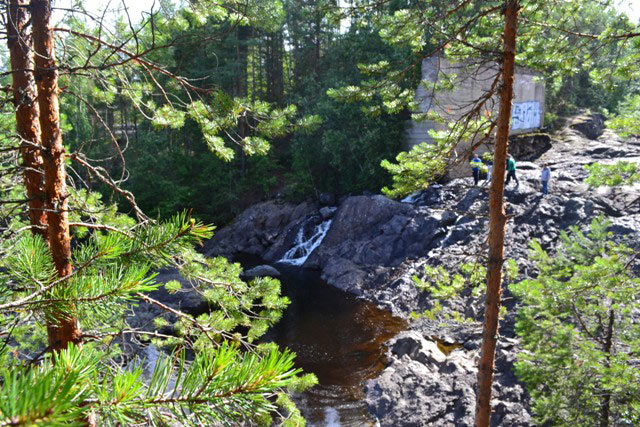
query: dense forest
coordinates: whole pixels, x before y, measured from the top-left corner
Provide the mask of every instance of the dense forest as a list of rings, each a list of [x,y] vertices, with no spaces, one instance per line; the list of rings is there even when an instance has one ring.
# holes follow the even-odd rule
[[[74,85],[74,94],[62,95],[69,100],[61,103],[68,141],[72,150],[82,142],[84,150],[94,158],[107,158],[117,153],[100,142],[111,137],[132,142],[122,154],[131,177],[122,186],[134,193],[143,211],[163,217],[189,207],[199,219],[222,225],[253,202],[276,196],[297,200],[327,192],[338,194],[377,192],[392,181],[389,173],[379,166],[382,160],[393,160],[403,149],[404,130],[412,112],[405,89],[414,90],[420,80],[420,60],[434,51],[436,42],[425,33],[419,46],[413,48],[410,31],[391,17],[408,6],[399,1],[378,6],[364,6],[352,13],[321,2],[285,2],[252,13],[260,14],[259,25],[247,25],[224,16],[201,18],[170,5],[158,10],[154,25],[161,38],[155,42],[169,46],[151,54],[151,58],[174,74],[193,81],[199,88],[214,92],[216,101],[231,114],[233,101],[248,112],[222,138],[233,150],[216,157],[209,155],[211,144],[193,118],[187,118],[183,126],[160,126],[149,119],[160,100],[148,105],[138,104],[124,88],[135,81],[135,71],[122,70],[101,79]],[[617,114],[622,101],[634,90],[634,84],[624,70],[608,75],[610,61],[621,52],[615,47],[603,47],[574,35],[561,41],[562,56],[545,51],[545,33],[529,35],[536,44],[525,49],[522,64],[545,72],[548,111],[544,121],[552,127],[557,119],[582,109]],[[253,108],[259,116],[261,108],[294,109],[292,120],[306,120],[306,129],[265,136],[271,148],[261,156],[253,156],[240,142],[253,135],[257,123],[251,123]],[[587,4],[572,12],[569,30],[598,34],[610,25],[625,27],[613,11],[596,7]],[[348,104],[330,90],[358,85],[365,80],[386,90],[367,94]],[[383,63],[396,74],[383,75],[384,68],[370,72],[365,65]],[[106,162],[109,172],[120,174],[121,161]],[[100,126],[92,116],[92,108],[101,113],[107,126]],[[151,37],[149,25],[142,30],[141,39]],[[388,97],[395,98],[396,105],[388,109]],[[412,26],[426,17],[418,15]],[[393,85],[381,81],[393,78]]]
[[[253,255],[272,264],[304,251],[299,265],[320,271],[323,280],[403,317],[420,336],[393,340],[386,361],[377,363],[377,373],[404,357],[453,375],[447,357],[458,348],[454,356],[473,366],[470,405],[417,421],[403,418],[405,392],[390,404],[393,385],[368,386],[369,419],[385,425],[516,425],[635,425],[640,421],[637,232],[637,196],[640,126],[640,31],[615,1],[459,0],[332,2],[322,0],[158,1],[137,15],[124,0],[97,9],[91,1],[3,0],[0,4],[4,40],[0,130],[0,425],[304,425],[306,415],[297,396],[320,382],[314,374],[297,366],[295,353],[270,341],[291,302],[275,277],[280,271],[251,275],[221,256]],[[469,101],[455,122],[420,108],[419,87],[433,94],[456,91],[457,75],[441,75],[432,82],[423,75],[424,60],[443,57],[465,70],[489,69],[481,95]],[[529,69],[545,87],[544,125],[516,143],[510,133],[516,73]],[[484,187],[448,175],[481,148],[494,170]],[[410,148],[405,144],[409,122],[439,122],[427,141]],[[521,189],[507,189],[508,153],[525,152]],[[557,192],[544,200],[537,189],[539,163],[552,163]],[[501,327],[517,354],[507,367]],[[506,375],[523,391],[509,394],[500,389]],[[401,277],[412,286],[391,298]]]

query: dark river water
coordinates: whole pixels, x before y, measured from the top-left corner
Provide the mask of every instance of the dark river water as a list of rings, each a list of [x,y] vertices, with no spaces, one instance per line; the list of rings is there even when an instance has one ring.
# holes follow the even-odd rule
[[[280,322],[268,332],[266,338],[292,350],[297,354],[296,364],[305,371],[315,373],[320,383],[310,390],[294,398],[310,426],[359,426],[374,425],[376,421],[369,417],[364,402],[362,388],[364,381],[375,376],[383,369],[382,357],[384,352],[383,343],[405,328],[405,322],[378,308],[374,305],[328,285],[319,279],[318,274],[295,267],[280,265],[275,266],[283,273],[281,278],[283,293],[292,299]]]

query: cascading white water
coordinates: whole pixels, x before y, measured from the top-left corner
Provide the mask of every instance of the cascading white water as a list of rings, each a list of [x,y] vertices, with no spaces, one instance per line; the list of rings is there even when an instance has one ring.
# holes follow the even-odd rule
[[[308,257],[321,243],[330,227],[332,220],[330,219],[315,226],[313,230],[312,235],[308,238],[305,237],[305,223],[301,226],[296,236],[293,247],[287,251],[284,255],[278,262],[297,266],[301,266],[306,261]]]
[[[451,225],[447,228],[447,232],[446,234],[441,241],[439,245],[440,248],[443,248],[444,246],[448,241],[452,234],[454,230],[454,229],[458,223],[458,222],[464,217],[460,216],[455,219],[455,220],[452,225]]]
[[[415,192],[407,196],[401,200],[401,203],[405,203],[412,204],[416,202],[421,194],[421,192]]]

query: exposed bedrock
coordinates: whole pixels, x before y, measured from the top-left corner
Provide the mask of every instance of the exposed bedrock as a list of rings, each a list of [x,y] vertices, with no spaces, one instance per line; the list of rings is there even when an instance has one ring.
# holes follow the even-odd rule
[[[302,226],[310,229],[326,221],[332,221],[323,239],[302,266],[319,270],[324,280],[332,285],[375,302],[402,317],[432,307],[433,301],[428,294],[417,290],[412,281],[414,275],[421,276],[425,265],[442,265],[451,271],[464,262],[481,260],[486,250],[488,215],[488,183],[474,188],[471,178],[460,178],[443,185],[435,185],[403,202],[390,200],[380,195],[346,197],[336,202],[336,210],[321,211],[321,204],[306,202],[296,205],[272,202],[261,203],[246,210],[229,226],[221,230],[204,247],[208,255],[253,254],[275,263],[290,249]],[[590,221],[599,215],[606,215],[612,223],[612,231],[622,239],[639,243],[640,213],[637,187],[591,189],[583,182],[587,175],[583,166],[592,162],[640,161],[640,140],[623,141],[603,127],[601,116],[584,116],[576,119],[553,138],[535,137],[537,147],[516,148],[524,143],[514,143],[512,151],[517,159],[519,186],[510,183],[505,192],[508,220],[505,247],[506,257],[516,260],[523,278],[534,271],[527,257],[530,240],[537,238],[546,249],[553,249],[561,233],[571,226],[587,227]],[[410,329],[390,342],[385,368],[381,376],[366,383],[367,405],[383,426],[416,425],[471,425],[475,408],[476,359],[479,351],[480,330],[478,325],[447,326],[421,319],[412,322]],[[506,290],[506,303],[510,313],[502,323],[500,345],[498,350],[493,425],[530,425],[527,393],[511,371],[519,345],[513,331],[515,302]],[[482,303],[469,295],[447,303],[478,321],[482,318]],[[552,170],[550,194],[542,197],[539,180],[542,163],[548,163]]]

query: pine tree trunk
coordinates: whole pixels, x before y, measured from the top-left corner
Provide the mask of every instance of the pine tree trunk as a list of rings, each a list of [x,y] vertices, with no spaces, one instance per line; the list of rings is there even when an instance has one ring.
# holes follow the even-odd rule
[[[17,133],[21,139],[20,148],[20,153],[24,170],[23,174],[29,210],[28,214],[33,233],[42,235],[46,239],[47,232],[46,225],[47,221],[44,206],[45,195],[44,191],[43,168],[40,146],[40,135],[39,114],[35,81],[33,73],[33,53],[31,45],[31,37],[26,28],[29,17],[27,11],[28,0],[10,0],[7,12],[7,34],[12,76],[12,88],[16,113]]]
[[[275,31],[277,32],[267,34],[267,49],[266,64],[268,88],[266,101],[281,105],[284,97],[284,73],[282,57],[283,43],[282,31]]]
[[[68,219],[68,208],[65,167],[65,151],[62,143],[58,99],[58,74],[56,66],[54,40],[50,21],[51,17],[51,0],[32,0],[32,19],[35,54],[35,77],[37,84],[42,146],[45,176],[45,207],[47,211],[48,233],[48,241],[53,260],[59,277],[67,276],[72,273],[70,238]],[[51,313],[47,324],[49,345],[52,350],[64,349],[71,343],[80,344],[81,334],[75,314],[75,308],[72,304],[64,313]]]
[[[237,57],[236,59],[239,69],[236,75],[236,91],[235,95],[241,97],[246,97],[248,94],[248,67],[249,45],[249,40],[252,34],[252,30],[251,27],[245,26],[239,26],[236,31],[237,36]]]
[[[505,4],[505,25],[503,37],[504,47],[502,69],[502,84],[500,92],[500,107],[497,128],[496,142],[494,158],[494,172],[490,189],[489,204],[490,213],[489,232],[489,249],[485,311],[485,318],[481,354],[478,364],[478,382],[475,421],[475,427],[489,427],[491,412],[491,401],[495,351],[497,339],[502,278],[502,268],[504,260],[504,243],[506,216],[503,199],[506,162],[513,90],[515,62],[516,34],[519,5],[519,0],[507,0]]]
[[[608,369],[610,365],[611,354],[613,345],[613,334],[615,314],[614,310],[610,308],[608,326],[606,332],[605,341],[603,347],[603,351],[606,355],[605,366]],[[599,427],[609,427],[609,422],[610,412],[611,392],[603,390],[604,394],[601,398],[600,419]]]

